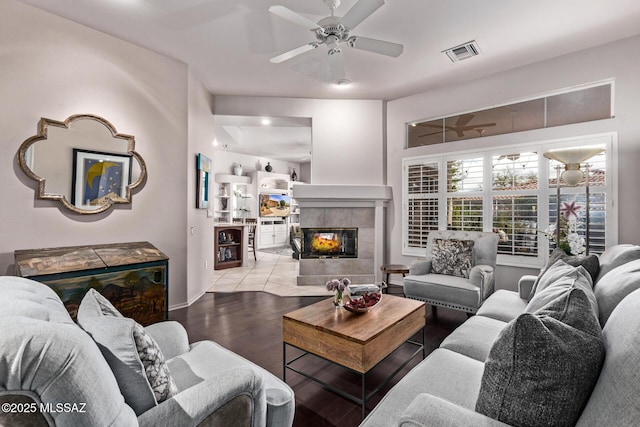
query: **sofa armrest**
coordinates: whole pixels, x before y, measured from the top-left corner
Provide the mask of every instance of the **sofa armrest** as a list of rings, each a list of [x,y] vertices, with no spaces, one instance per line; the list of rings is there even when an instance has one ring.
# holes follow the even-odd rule
[[[190,350],[189,349],[188,335],[184,327],[179,323],[175,321],[164,321],[150,325],[144,328],[147,333],[153,338],[160,348],[165,359],[168,360],[185,353]]]
[[[504,427],[508,425],[479,413],[452,403],[448,401],[429,394],[424,393],[418,395],[404,412],[401,417],[398,425],[401,427],[454,427],[463,426],[486,427]]]
[[[490,295],[494,292],[494,267],[487,265],[475,265],[470,269],[469,274],[469,281],[474,285],[479,287],[481,291],[482,300],[486,299]]]
[[[210,378],[182,391],[140,415],[138,421],[141,427],[147,426],[152,427],[194,426],[200,424],[219,409],[236,398],[250,398],[251,404],[250,414],[244,411],[223,411],[222,419],[216,419],[219,425],[233,425],[241,420],[248,420],[251,427],[265,426],[266,422],[266,397],[262,378],[252,369],[248,367],[240,367],[230,370],[221,375]]]
[[[521,298],[528,301],[530,299],[530,295],[534,284],[538,276],[534,275],[524,275],[519,279],[518,284],[518,291]]]
[[[431,259],[424,259],[420,260],[417,260],[412,263],[409,268],[409,275],[421,275],[430,274],[432,267],[432,263]]]

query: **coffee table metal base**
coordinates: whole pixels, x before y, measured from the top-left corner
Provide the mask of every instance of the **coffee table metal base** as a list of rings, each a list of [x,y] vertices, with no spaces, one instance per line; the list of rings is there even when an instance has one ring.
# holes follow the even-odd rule
[[[404,362],[399,366],[372,391],[368,395],[366,392],[366,376],[367,372],[360,372],[352,369],[313,353],[304,350],[291,344],[283,342],[283,381],[286,381],[286,374],[288,369],[318,384],[336,394],[362,406],[362,419],[366,414],[366,403],[376,394],[419,354],[422,352],[423,360],[426,356],[426,350],[425,346],[426,340],[426,328],[422,327],[422,343],[411,340],[405,341],[405,344],[415,345],[417,347],[413,354]],[[361,396],[359,397],[353,395],[292,366],[293,363],[307,355],[311,355],[345,368],[361,376]],[[288,361],[286,358],[286,350],[287,344],[304,352],[302,354]],[[385,360],[399,348],[399,347],[375,365],[372,370]]]

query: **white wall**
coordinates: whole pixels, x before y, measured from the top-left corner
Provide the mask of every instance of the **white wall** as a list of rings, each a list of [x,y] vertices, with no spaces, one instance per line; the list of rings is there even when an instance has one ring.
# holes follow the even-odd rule
[[[311,180],[311,174],[312,162],[307,162],[300,164],[300,170],[296,169],[297,175],[297,180],[300,181],[307,183],[313,183]]]
[[[314,184],[343,184],[382,185],[384,181],[383,172],[383,102],[378,100],[340,100],[231,96],[214,96],[214,114],[231,115],[295,117],[307,117],[312,119],[312,161],[310,182]]]
[[[192,303],[211,287],[214,281],[214,232],[213,215],[215,190],[214,177],[215,169],[211,172],[210,179],[209,209],[196,209],[196,156],[199,152],[215,161],[217,156],[214,152],[213,142],[214,136],[213,118],[211,112],[213,99],[211,95],[201,82],[190,71],[188,82],[188,102],[189,114],[188,137],[187,170],[187,203],[186,207],[189,233],[187,239],[188,256],[187,261],[187,303]],[[211,216],[206,215],[211,212]]]
[[[618,207],[619,217],[619,243],[640,243],[640,199],[637,188],[640,176],[640,85],[640,36],[617,42],[451,87],[446,87],[389,102],[387,106],[387,152],[388,184],[392,186],[395,197],[391,205],[388,227],[388,253],[392,262],[410,263],[412,258],[402,256],[402,204],[402,177],[401,162],[403,157],[468,149],[479,146],[486,147],[528,142],[613,131],[619,131],[618,163],[619,193]],[[406,123],[414,120],[446,116],[451,114],[484,108],[608,78],[615,78],[615,118],[571,125],[410,149],[404,149]],[[497,270],[497,287],[514,289],[518,278],[522,274],[534,271],[522,269],[502,267]]]
[[[188,71],[186,65],[158,54],[13,0],[0,0],[0,168],[0,274],[13,274],[13,250],[23,249],[120,242],[149,241],[169,256],[169,305],[181,304],[187,300],[187,214],[187,179],[195,179],[187,171],[187,93]],[[34,200],[34,182],[27,178],[17,166],[15,156],[19,146],[25,139],[35,134],[38,120],[43,117],[61,120],[78,113],[90,113],[107,118],[119,132],[135,135],[136,149],[145,159],[148,169],[148,179],[142,188],[133,195],[133,203],[102,214],[82,216],[63,211],[54,202]]]
[[[233,168],[236,163],[242,164],[242,175],[249,176],[250,173],[258,170],[263,171],[265,166],[270,163],[272,167],[272,173],[286,174],[289,175],[294,167],[299,178],[300,163],[277,160],[269,158],[250,155],[231,152],[217,147],[214,158],[214,173],[233,174]]]

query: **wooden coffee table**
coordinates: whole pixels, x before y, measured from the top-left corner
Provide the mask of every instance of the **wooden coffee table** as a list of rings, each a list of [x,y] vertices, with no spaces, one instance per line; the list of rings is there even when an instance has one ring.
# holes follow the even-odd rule
[[[287,368],[317,383],[343,397],[362,405],[362,415],[364,419],[366,403],[419,353],[425,358],[425,310],[423,302],[385,294],[378,306],[366,313],[360,314],[352,313],[343,308],[333,308],[332,299],[324,300],[283,315],[283,380],[286,381]],[[361,396],[357,397],[324,382],[292,366],[295,361],[310,354],[312,354],[361,374],[362,389]],[[374,367],[405,342],[417,346],[416,351],[374,390],[367,395],[365,387],[365,375]],[[303,354],[287,361],[286,350],[287,345],[303,350]],[[422,343],[411,341],[411,337],[422,329]]]

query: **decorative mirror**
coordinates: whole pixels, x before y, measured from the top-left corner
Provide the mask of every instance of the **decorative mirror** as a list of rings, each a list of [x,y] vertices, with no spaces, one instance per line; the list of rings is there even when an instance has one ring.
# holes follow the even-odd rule
[[[132,197],[132,190],[142,184],[146,177],[146,164],[142,158],[135,150],[135,143],[133,135],[119,134],[111,123],[96,115],[80,114],[68,117],[64,122],[43,118],[39,121],[37,134],[22,142],[17,155],[18,164],[28,177],[38,182],[35,198],[47,200],[58,200],[67,209],[80,214],[93,214],[105,211],[115,204],[130,204]]]

